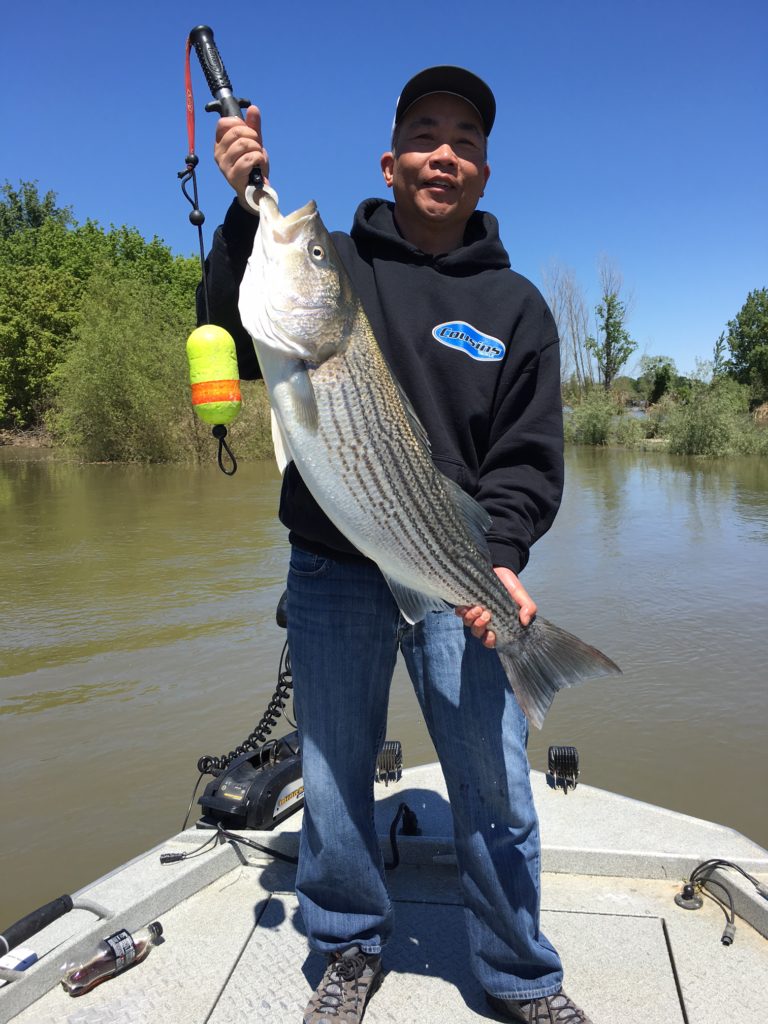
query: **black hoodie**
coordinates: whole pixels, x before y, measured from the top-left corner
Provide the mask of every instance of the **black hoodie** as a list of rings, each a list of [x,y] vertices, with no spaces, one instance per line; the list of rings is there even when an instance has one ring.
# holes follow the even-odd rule
[[[511,269],[494,216],[477,210],[468,222],[462,247],[441,255],[425,254],[402,238],[394,223],[392,203],[370,198],[359,206],[351,233],[333,232],[333,242],[351,278],[388,364],[410,399],[429,436],[435,465],[481,503],[494,519],[488,537],[493,564],[519,571],[526,565],[530,545],[550,527],[559,506],[563,481],[562,432],[558,336],[552,315],[536,287]],[[229,330],[235,338],[241,376],[249,380],[260,376],[253,345],[238,316],[237,295],[259,220],[234,202],[215,234],[207,266],[211,321]],[[293,542],[321,554],[363,558],[319,509],[293,463],[284,473],[279,515]],[[199,294],[197,311],[204,317]]]

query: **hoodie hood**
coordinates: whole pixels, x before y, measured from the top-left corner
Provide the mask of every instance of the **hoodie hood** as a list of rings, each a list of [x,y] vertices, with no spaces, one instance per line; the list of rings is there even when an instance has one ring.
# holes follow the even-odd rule
[[[381,257],[386,252],[389,258],[404,260],[409,263],[424,262],[445,273],[461,274],[474,273],[484,270],[506,269],[510,267],[509,257],[500,239],[498,222],[492,214],[477,210],[471,216],[466,227],[463,245],[456,249],[446,253],[435,255],[424,253],[405,239],[398,231],[394,217],[394,203],[382,199],[373,198],[362,201],[356,212],[351,233],[356,245],[374,251]]]

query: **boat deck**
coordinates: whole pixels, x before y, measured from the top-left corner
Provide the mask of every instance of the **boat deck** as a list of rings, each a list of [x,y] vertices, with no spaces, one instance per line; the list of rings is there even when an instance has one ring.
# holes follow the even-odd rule
[[[0,1023],[38,1024],[286,1024],[297,1021],[325,966],[322,957],[308,953],[293,887],[295,868],[266,855],[227,844],[182,863],[160,866],[159,852],[195,849],[204,835],[192,828],[79,893],[107,907],[113,916],[102,922],[86,911],[74,910],[28,942],[42,957],[20,980],[0,990]],[[549,788],[543,774],[531,775],[542,824],[543,856],[542,927],[563,956],[567,992],[600,1024],[711,1024],[751,1018],[764,1005],[768,973],[768,903],[732,871],[721,877],[737,898],[736,942],[729,948],[719,942],[726,918],[711,899],[697,912],[680,909],[673,901],[682,881],[698,863],[713,856],[728,859],[768,881],[768,852],[731,830],[582,785],[566,796]],[[438,766],[407,770],[399,784],[377,788],[377,821],[384,836],[401,799],[418,814],[422,837],[399,837],[401,865],[387,874],[396,914],[396,935],[385,951],[386,978],[367,1009],[365,1024],[450,1024],[498,1019],[486,1005],[481,988],[472,976],[452,846],[449,810]],[[144,962],[80,997],[72,999],[57,984],[59,964],[88,954],[102,937],[122,926],[133,930],[161,919],[165,937]],[[301,815],[297,813],[279,831],[246,834],[285,852],[296,852]]]

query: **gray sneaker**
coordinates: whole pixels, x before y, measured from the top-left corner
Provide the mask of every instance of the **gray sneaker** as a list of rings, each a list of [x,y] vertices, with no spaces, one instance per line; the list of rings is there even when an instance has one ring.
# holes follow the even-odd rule
[[[312,996],[303,1016],[303,1024],[359,1024],[363,1017],[367,1003],[383,980],[380,956],[366,955],[355,945],[342,952],[331,955],[324,976]]]
[[[522,1002],[498,997],[487,994],[487,1000],[491,1007],[508,1020],[522,1022],[526,1024],[593,1024],[584,1012],[575,1005],[562,990],[558,994],[529,1001]]]

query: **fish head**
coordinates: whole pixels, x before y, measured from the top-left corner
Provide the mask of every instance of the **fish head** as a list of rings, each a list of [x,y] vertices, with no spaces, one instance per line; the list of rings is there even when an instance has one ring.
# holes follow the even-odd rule
[[[240,312],[243,323],[255,340],[285,356],[320,364],[346,348],[347,326],[354,311],[355,303],[351,283],[313,201],[290,214],[282,216],[274,199],[266,193],[259,201],[260,221],[247,271],[240,291]]]

